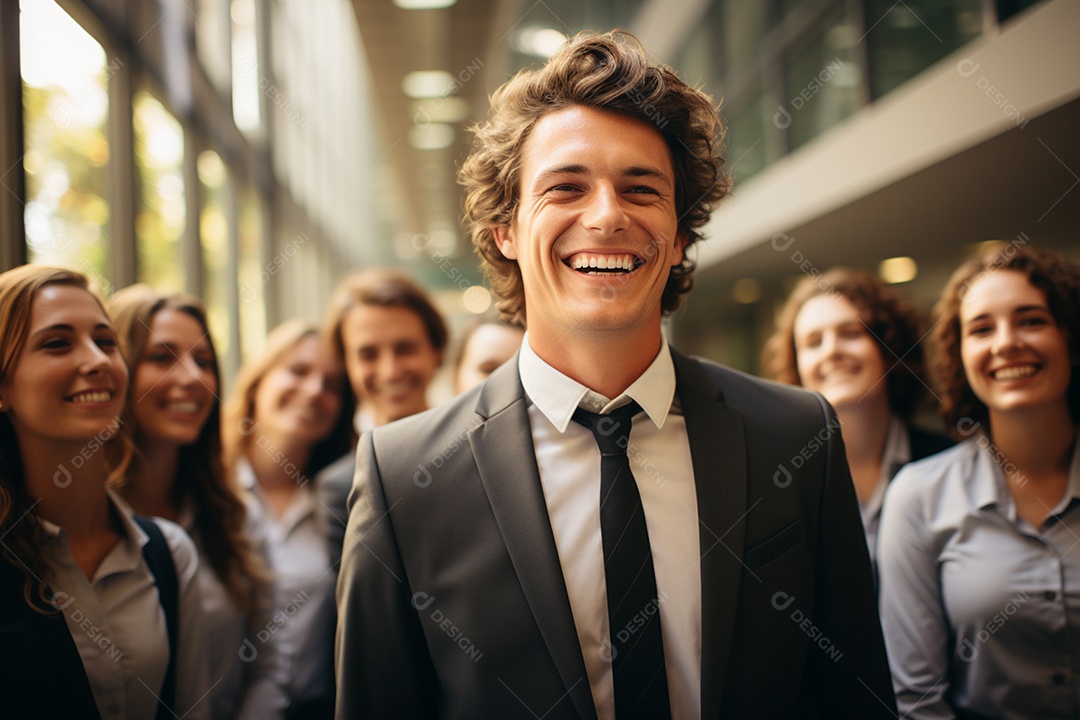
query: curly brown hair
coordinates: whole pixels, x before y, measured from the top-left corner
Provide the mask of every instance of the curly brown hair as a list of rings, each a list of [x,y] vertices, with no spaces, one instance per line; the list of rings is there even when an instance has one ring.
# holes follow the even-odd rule
[[[201,561],[207,561],[237,607],[250,616],[255,612],[259,589],[272,579],[247,532],[245,504],[238,488],[222,462],[221,425],[221,401],[216,396],[212,410],[195,442],[180,449],[178,463],[172,478],[162,478],[172,484],[172,499],[177,506],[189,498],[194,504],[197,528],[201,537]],[[133,409],[136,368],[144,356],[153,319],[159,312],[170,309],[184,313],[198,322],[208,342],[213,360],[213,373],[218,389],[222,386],[218,358],[210,333],[205,307],[197,298],[185,295],[161,293],[146,285],[133,285],[118,292],[109,300],[108,306],[123,342],[125,357],[130,369],[128,397],[125,419],[138,437],[139,431]],[[144,462],[141,453],[135,452],[134,464]]]
[[[1022,273],[1032,285],[1044,293],[1051,314],[1067,340],[1072,367],[1067,399],[1070,415],[1074,423],[1080,423],[1080,296],[1080,266],[1068,261],[1057,252],[1014,241],[1003,247],[983,253],[965,262],[954,272],[934,310],[935,325],[932,334],[931,366],[940,390],[942,415],[954,437],[963,438],[971,435],[958,427],[961,420],[971,421],[970,427],[989,428],[989,414],[987,406],[973,393],[962,363],[960,315],[961,304],[971,287],[988,273],[1007,270]]]
[[[25,577],[24,596],[28,605],[40,612],[55,612],[55,606],[50,605],[47,586],[52,574],[42,549],[46,546],[43,528],[32,510],[37,503],[28,491],[17,435],[8,414],[0,412],[0,539],[0,562],[8,562]],[[14,370],[27,338],[34,299],[43,288],[52,285],[74,286],[88,292],[108,316],[99,298],[91,291],[86,276],[78,272],[65,269],[28,264],[0,274],[0,336],[5,339],[0,345],[0,383],[9,377]],[[128,424],[121,422],[105,444],[105,456],[108,475],[106,482],[111,486],[119,483],[131,459],[133,445]]]
[[[798,371],[794,332],[796,318],[805,303],[819,295],[836,294],[851,302],[858,310],[862,320],[876,341],[887,371],[886,386],[890,409],[901,418],[909,420],[928,395],[922,347],[919,316],[908,300],[869,272],[837,266],[816,277],[805,277],[796,286],[778,314],[776,330],[763,347],[762,362],[769,376],[781,382],[796,385],[802,384]]]
[[[639,41],[632,34],[618,30],[604,34],[583,31],[574,37],[540,69],[521,71],[492,94],[488,120],[472,127],[475,136],[472,151],[460,170],[457,179],[466,188],[465,220],[486,277],[500,300],[499,309],[509,319],[525,324],[526,309],[521,272],[516,262],[505,257],[495,243],[494,228],[512,224],[518,205],[521,166],[524,147],[536,122],[547,114],[575,105],[619,113],[656,126],[670,151],[675,175],[675,207],[680,235],[686,238],[687,248],[703,237],[700,232],[715,206],[729,191],[731,178],[723,172],[723,123],[710,97],[684,83],[670,67],[649,59]],[[672,269],[660,303],[665,315],[679,308],[681,296],[691,290],[696,263],[685,254],[681,263]]]

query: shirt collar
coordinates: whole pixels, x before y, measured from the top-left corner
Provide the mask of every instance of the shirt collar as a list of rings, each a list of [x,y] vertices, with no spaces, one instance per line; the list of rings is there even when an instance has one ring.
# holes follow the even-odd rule
[[[107,503],[116,513],[124,539],[140,548],[148,542],[149,538],[137,524],[132,519],[134,512],[124,499],[113,488],[106,488]],[[60,539],[66,540],[66,533],[63,528],[44,518],[39,517],[38,520],[45,534],[53,540]]]
[[[1015,520],[1015,506],[1006,483],[1005,472],[1010,469],[1010,461],[1002,455],[987,434],[980,434],[968,441],[976,446],[972,481],[976,505],[981,509],[997,506],[1009,519]],[[1074,499],[1080,500],[1080,432],[1073,443],[1073,450],[1065,493],[1061,501],[1052,511],[1056,514],[1064,508]]]
[[[662,331],[660,350],[648,368],[618,397],[611,400],[568,377],[541,359],[532,349],[526,332],[519,355],[518,367],[524,389],[530,400],[561,433],[565,432],[574,412],[579,406],[594,412],[605,413],[635,400],[658,428],[662,428],[671,409],[675,394],[676,382],[674,366],[666,337]]]

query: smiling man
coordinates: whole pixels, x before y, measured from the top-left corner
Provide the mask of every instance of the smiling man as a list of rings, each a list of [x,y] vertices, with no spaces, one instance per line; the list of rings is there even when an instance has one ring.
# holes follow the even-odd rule
[[[504,315],[528,327],[520,354],[479,387],[442,407],[371,432],[361,441],[338,589],[338,717],[547,718],[893,717],[894,706],[865,542],[834,413],[821,397],[681,355],[667,344],[661,322],[691,287],[694,266],[687,252],[728,187],[721,155],[722,125],[710,99],[646,56],[632,36],[578,35],[540,70],[521,72],[493,95],[490,119],[476,128],[475,149],[460,171],[474,243]]]

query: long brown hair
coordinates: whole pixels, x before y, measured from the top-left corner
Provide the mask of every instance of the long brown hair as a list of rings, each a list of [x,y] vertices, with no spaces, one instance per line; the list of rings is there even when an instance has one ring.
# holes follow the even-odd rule
[[[216,397],[211,412],[195,442],[180,449],[178,463],[172,481],[172,499],[176,507],[189,498],[195,509],[195,520],[201,539],[201,552],[232,599],[247,614],[253,614],[258,588],[270,580],[269,572],[256,549],[246,527],[246,508],[240,492],[222,462],[220,399]],[[217,356],[209,330],[205,308],[197,298],[175,294],[162,294],[145,285],[134,285],[119,292],[110,299],[109,306],[123,343],[125,356],[131,369],[125,417],[138,438],[139,431],[135,417],[133,393],[137,367],[145,352],[155,314],[167,309],[181,312],[196,320],[204,332],[213,358],[212,370],[220,393],[221,381]],[[146,462],[136,450],[135,463]]]
[[[224,420],[222,432],[225,462],[233,469],[239,460],[247,455],[254,437],[255,397],[259,385],[267,373],[290,351],[306,338],[315,337],[324,342],[330,342],[317,324],[292,319],[276,327],[268,334],[265,352],[246,362],[238,374],[234,388],[224,406]],[[299,470],[309,481],[322,469],[345,454],[355,445],[356,437],[353,420],[356,407],[352,392],[342,370],[343,377],[341,394],[342,408],[331,432],[313,447],[307,466]]]
[[[40,611],[49,600],[47,586],[52,574],[43,552],[45,531],[32,511],[36,501],[29,495],[16,432],[7,413],[0,413],[0,539],[0,558],[14,566],[25,578],[24,597],[30,606]],[[26,342],[34,299],[43,288],[50,285],[67,285],[86,290],[101,307],[101,300],[90,290],[88,280],[83,274],[70,270],[30,264],[0,274],[0,336],[5,340],[0,346],[0,382],[6,380],[14,370]],[[131,458],[132,446],[128,425],[121,422],[104,447],[108,484],[116,485],[122,477]]]

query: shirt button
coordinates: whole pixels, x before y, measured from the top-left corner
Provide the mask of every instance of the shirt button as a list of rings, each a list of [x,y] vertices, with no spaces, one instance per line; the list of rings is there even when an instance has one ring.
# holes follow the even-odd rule
[[[1049,601],[1053,601],[1056,597],[1056,592],[1052,590],[1047,590],[1044,594],[1045,599]]]
[[[1053,682],[1058,685],[1063,685],[1066,681],[1066,677],[1064,673],[1058,672],[1052,676]]]

